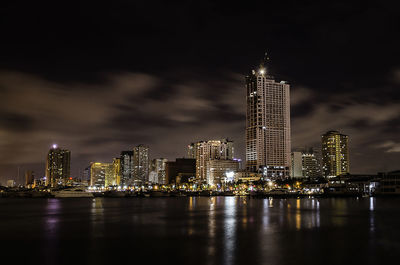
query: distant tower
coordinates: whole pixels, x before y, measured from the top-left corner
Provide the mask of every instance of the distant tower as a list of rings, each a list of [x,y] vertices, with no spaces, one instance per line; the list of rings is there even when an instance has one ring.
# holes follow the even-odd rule
[[[120,156],[121,172],[121,177],[120,184],[123,185],[129,185],[133,179],[133,151],[122,151]]]
[[[196,177],[197,181],[204,182],[209,182],[207,178],[208,166],[208,162],[212,160],[233,160],[234,154],[233,141],[226,139],[220,139],[222,140],[217,140],[201,141],[194,144],[196,163]]]
[[[69,177],[70,177],[70,166],[71,152],[68,150],[61,149],[54,145],[49,151],[47,156],[46,167],[46,186],[54,187],[58,185],[66,185]]]
[[[337,131],[329,131],[322,136],[322,155],[323,173],[325,177],[332,177],[337,176],[343,174],[349,173],[349,163],[348,140],[348,135],[341,134]]]
[[[288,177],[291,165],[291,143],[290,120],[290,86],[284,81],[277,82],[270,74],[266,64],[269,59],[266,54],[264,61],[260,66],[258,70],[253,70],[251,74],[246,77],[247,99],[246,128],[246,170],[253,172],[263,172],[264,176],[272,178],[281,178]]]
[[[139,145],[133,148],[133,178],[134,182],[143,183],[148,181],[149,171],[149,148],[143,145]]]
[[[34,184],[34,179],[35,173],[33,171],[29,170],[25,171],[25,187],[27,187],[31,188]]]

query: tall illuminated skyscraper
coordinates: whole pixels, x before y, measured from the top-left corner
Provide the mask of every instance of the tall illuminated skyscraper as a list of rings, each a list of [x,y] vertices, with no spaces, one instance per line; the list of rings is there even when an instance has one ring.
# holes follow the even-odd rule
[[[291,141],[290,118],[290,86],[284,81],[277,82],[270,74],[266,64],[268,59],[267,56],[264,61],[257,70],[252,70],[252,73],[246,77],[246,83],[247,93],[246,98],[247,102],[246,125],[246,170],[253,172],[263,172],[264,176],[274,178],[279,177],[281,178],[289,176],[291,161]]]
[[[322,136],[322,155],[323,173],[325,177],[334,177],[343,174],[349,173],[349,163],[348,140],[348,135],[341,134],[337,131],[329,131]]]
[[[143,183],[147,181],[148,181],[149,171],[149,148],[143,145],[139,145],[133,148],[133,181],[137,183]]]
[[[70,177],[70,166],[71,152],[68,150],[61,149],[56,146],[58,145],[53,145],[49,151],[47,156],[46,165],[46,186],[54,187],[58,185],[66,185],[69,177]]]
[[[123,185],[130,185],[133,180],[133,151],[122,151],[120,156],[121,170],[121,177],[120,184]]]

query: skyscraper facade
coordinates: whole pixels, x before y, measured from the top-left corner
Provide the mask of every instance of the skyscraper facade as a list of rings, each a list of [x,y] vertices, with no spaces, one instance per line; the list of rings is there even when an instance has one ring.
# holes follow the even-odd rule
[[[196,170],[196,177],[197,181],[203,182],[207,182],[207,162],[211,160],[232,160],[234,155],[234,151],[233,142],[227,139],[223,139],[219,140],[202,141],[195,143]]]
[[[166,184],[166,163],[168,160],[164,158],[159,158],[157,159],[153,159],[150,164],[149,182],[161,184]]]
[[[113,161],[113,167],[115,178],[115,184],[113,185],[120,185],[121,183],[121,159],[119,158],[114,158]]]
[[[143,145],[139,145],[133,148],[133,179],[135,183],[143,183],[148,181],[149,171],[149,148]]]
[[[341,133],[337,131],[329,131],[321,136],[322,140],[322,153],[323,173],[325,177],[334,177],[343,174],[349,173],[349,163],[348,140],[348,136]]]
[[[132,181],[133,184],[133,151],[122,151],[120,156],[121,170],[121,177],[120,184],[123,185],[130,185]]]
[[[321,166],[320,161],[318,158],[318,153],[314,153],[313,149],[312,148],[302,153],[302,167],[303,177],[315,179],[315,178],[322,177]]]
[[[61,149],[54,145],[49,151],[47,156],[46,165],[46,186],[56,187],[58,185],[66,185],[69,177],[70,177],[70,166],[71,152],[68,150]]]
[[[213,160],[209,160],[207,163],[207,184],[212,185],[216,185],[221,184],[228,181],[228,179],[230,179],[229,181],[232,181],[236,172],[238,172],[239,168],[239,161],[235,160],[215,159]]]
[[[273,177],[285,177],[289,176],[291,162],[290,105],[290,86],[284,81],[277,82],[274,77],[269,74],[265,64],[262,64],[257,71],[253,70],[251,74],[246,77],[247,99],[246,128],[246,170],[253,172],[262,171],[264,176]]]
[[[34,186],[34,178],[35,174],[32,170],[29,170],[25,171],[25,187],[27,187],[32,188],[30,187]]]

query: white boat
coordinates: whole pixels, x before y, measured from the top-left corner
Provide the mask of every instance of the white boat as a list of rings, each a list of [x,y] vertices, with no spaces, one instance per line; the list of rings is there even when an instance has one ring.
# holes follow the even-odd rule
[[[51,192],[52,195],[57,198],[80,198],[84,197],[89,198],[94,197],[93,193],[85,191],[84,189],[80,188],[71,188],[67,189],[56,191]]]

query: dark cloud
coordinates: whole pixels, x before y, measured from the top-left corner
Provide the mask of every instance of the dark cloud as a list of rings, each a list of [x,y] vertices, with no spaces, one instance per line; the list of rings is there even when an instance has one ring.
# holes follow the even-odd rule
[[[154,2],[116,1],[105,3],[74,3],[70,1],[59,1],[48,3],[15,1],[0,8],[0,24],[2,35],[0,46],[0,177],[14,176],[17,165],[43,172],[45,156],[51,144],[56,143],[72,150],[73,171],[75,175],[92,160],[108,161],[122,150],[129,150],[136,144],[142,143],[150,145],[152,156],[174,158],[186,154],[186,144],[197,140],[228,137],[235,141],[237,157],[244,158],[245,96],[244,75],[259,64],[266,50],[270,53],[271,63],[268,70],[278,79],[287,80],[291,85],[292,147],[319,145],[320,135],[331,128],[350,135],[351,168],[353,172],[373,172],[398,168],[400,78],[398,24],[397,6],[389,3],[336,1],[325,3],[318,1],[297,2],[293,1],[263,1],[256,5],[246,1],[237,6],[233,2],[189,1],[184,3],[159,1]]]

